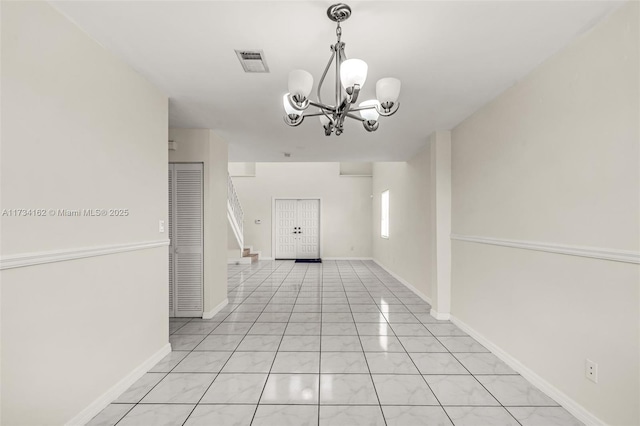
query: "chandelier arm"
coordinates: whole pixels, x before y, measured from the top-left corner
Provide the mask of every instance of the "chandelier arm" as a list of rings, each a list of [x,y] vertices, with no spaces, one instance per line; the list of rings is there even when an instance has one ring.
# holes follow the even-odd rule
[[[326,75],[334,59],[336,53],[332,45],[332,54],[322,75],[317,88],[317,95],[318,101],[321,105],[322,104],[321,93],[321,89],[323,85]]]
[[[336,52],[336,62],[335,67],[336,71],[335,80],[335,106],[341,105],[342,101],[340,82],[340,75],[341,55],[341,51],[337,43],[335,46]]]
[[[362,122],[367,120],[361,117],[351,113],[346,113],[345,116]]]
[[[322,104],[323,103],[318,103],[313,101],[309,101],[309,104],[313,106],[329,112],[335,112],[336,108],[334,106]]]
[[[355,106],[350,108],[350,111],[355,112],[365,110],[374,109],[378,110],[377,109],[375,105],[371,105],[367,106],[359,106],[355,107]]]
[[[344,50],[345,43],[341,42],[337,42],[335,46],[336,54],[336,67],[335,86],[336,106],[341,105],[343,101],[342,93],[341,76],[341,63],[345,60],[346,56]]]
[[[324,112],[310,113],[306,113],[305,112],[304,117],[310,117],[326,115],[324,116],[328,115],[323,111]]]

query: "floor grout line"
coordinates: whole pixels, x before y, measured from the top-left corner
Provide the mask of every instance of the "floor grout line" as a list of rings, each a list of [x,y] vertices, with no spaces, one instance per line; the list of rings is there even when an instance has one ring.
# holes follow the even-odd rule
[[[418,372],[419,372],[421,377],[435,398],[438,403],[440,407],[447,417],[452,424],[455,424],[451,418],[438,397],[424,377],[420,372],[420,370],[402,342],[398,337],[393,329],[390,324],[389,324],[392,331],[394,335],[400,344]],[[382,280],[380,281],[382,285],[386,286]],[[428,330],[425,325],[421,323],[424,327],[424,328]],[[364,265],[369,269],[368,265]],[[403,302],[403,306],[407,307],[406,306]],[[375,276],[379,279],[381,278]],[[373,271],[371,271],[374,275]]]
[[[323,264],[298,264],[285,261],[267,261],[239,268],[228,275],[230,306],[226,312],[220,312],[211,320],[194,318],[170,322],[175,328],[170,336],[199,336],[200,340],[188,349],[171,351],[187,353],[166,371],[152,372],[163,376],[134,403],[122,402],[111,404],[132,406],[119,419],[116,424],[127,418],[138,405],[194,406],[181,424],[186,424],[199,406],[255,406],[250,424],[254,424],[259,406],[313,406],[317,408],[317,421],[320,425],[322,406],[347,407],[377,407],[386,426],[387,419],[367,354],[405,354],[417,373],[375,373],[399,377],[419,375],[435,399],[435,404],[412,404],[408,401],[384,406],[439,407],[449,421],[454,423],[446,407],[472,407],[467,404],[443,404],[427,380],[429,376],[458,376],[471,377],[499,405],[473,405],[472,408],[485,407],[499,408],[518,424],[521,424],[508,409],[516,407],[535,407],[531,405],[506,406],[477,378],[485,376],[521,376],[517,374],[472,373],[469,367],[462,363],[458,355],[477,351],[453,352],[444,342],[450,337],[471,337],[467,335],[461,336],[447,329],[439,330],[428,327],[451,323],[447,321],[430,321],[426,310],[429,305],[408,288],[370,261],[328,261]],[[355,404],[330,402],[322,404],[322,353],[361,353],[378,402]],[[236,353],[275,353],[256,403],[234,402],[201,402],[221,375],[264,374],[247,371],[222,373]],[[141,402],[172,374],[212,375],[213,379],[196,403],[168,402]],[[316,375],[317,403],[262,402],[270,378],[279,375]],[[459,373],[422,374],[411,354],[446,354],[463,367]],[[317,372],[301,373],[274,370],[278,356],[293,352],[318,353]],[[230,354],[216,371],[174,371],[193,354],[202,352]],[[389,336],[397,341],[400,352],[365,350],[364,340],[369,344],[377,334],[371,334],[368,324],[384,325]],[[275,350],[251,349],[239,349],[248,336],[280,336]],[[282,350],[285,337],[306,337],[305,330],[314,330],[311,335],[318,338],[317,350],[305,350],[298,345],[293,346],[294,350]],[[443,347],[442,351],[409,352],[401,338],[411,339],[429,337]],[[338,346],[336,351],[323,351],[323,338],[346,336],[356,337],[360,347],[358,351],[342,350],[350,346]],[[196,350],[209,336],[219,336],[223,339],[237,340],[232,350]],[[190,324],[201,324],[207,334],[193,333],[176,334]],[[410,335],[398,335],[395,329],[405,324],[412,324],[424,328],[426,334],[421,336],[410,326],[401,331]],[[324,373],[328,375],[363,375],[367,373]],[[352,324],[355,334],[344,326],[338,324]],[[290,324],[301,324],[299,329],[290,329]],[[558,404],[534,406],[557,408]],[[378,315],[382,321],[367,321]],[[335,324],[325,337],[325,331],[331,324]],[[215,324],[209,331],[204,324]],[[193,370],[212,364],[204,363]],[[342,321],[324,321],[329,318]],[[257,324],[270,324],[261,328]],[[221,362],[213,357],[216,364]]]
[[[285,330],[284,330],[277,348],[275,354],[274,358],[272,362],[264,384],[256,405],[256,407],[251,420],[250,424],[253,424],[256,415],[265,389],[269,381],[269,377],[271,376],[271,370],[272,370],[278,355],[278,351],[282,343],[288,322],[286,327],[285,325]],[[286,279],[291,273],[295,268],[295,264],[294,264],[287,275],[283,280],[278,288],[279,290]],[[307,269],[305,269],[305,277]],[[300,289],[297,293],[299,294]],[[291,313],[289,317],[291,317]],[[304,282],[304,276],[303,279]],[[272,298],[273,300],[273,295]],[[297,300],[297,295],[296,298]],[[295,302],[294,305],[295,307]]]
[[[216,380],[220,375],[222,371],[232,357],[236,353],[237,349],[248,334],[251,328],[251,326],[247,331],[243,338],[239,341],[237,346],[235,348],[217,373],[212,381],[196,403],[191,411],[182,424],[184,425],[189,419],[206,394]],[[224,319],[225,320],[235,311],[236,307],[225,316],[222,322],[221,322],[190,351],[179,363],[175,365],[167,375],[171,373],[185,359],[189,356],[189,354],[193,353],[198,346],[200,344],[218,328],[220,324],[224,323]],[[274,272],[278,270],[281,265],[279,265],[269,273],[261,283],[265,282]],[[249,276],[250,277],[254,275],[264,268],[264,267],[258,269],[255,273]],[[256,287],[247,297],[247,298],[256,291]],[[255,318],[257,322],[259,316]],[[165,379],[163,378],[161,381]]]
[[[384,422],[387,426],[387,420],[383,410],[379,395],[378,390],[375,384],[369,363],[364,346],[358,330],[356,325],[356,332],[361,346],[364,354],[363,354],[367,367],[374,391],[376,395],[378,402],[378,406]],[[355,325],[355,318],[351,309],[351,305],[349,302],[349,309],[351,310],[351,314]],[[356,275],[358,275],[356,271],[351,264],[350,260],[349,264]],[[363,286],[366,287],[360,278],[358,278]],[[371,296],[369,292],[370,298]]]

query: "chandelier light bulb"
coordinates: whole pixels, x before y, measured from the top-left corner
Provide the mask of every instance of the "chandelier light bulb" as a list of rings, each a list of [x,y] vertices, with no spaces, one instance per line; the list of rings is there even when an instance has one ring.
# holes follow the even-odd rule
[[[376,94],[378,101],[382,104],[390,103],[391,106],[396,103],[398,99],[401,87],[401,83],[399,79],[395,78],[381,78],[376,84]]]
[[[303,113],[301,111],[297,110],[293,107],[289,101],[289,93],[283,95],[283,104],[286,114],[290,116],[299,116]]]
[[[358,111],[363,119],[371,121],[377,121],[379,117],[379,112],[374,108],[369,109],[365,109]],[[358,105],[361,107],[368,107],[372,106],[377,107],[379,106],[379,102],[374,99],[372,100],[368,100],[363,102]]]
[[[288,89],[296,101],[302,101],[307,98],[308,98],[313,86],[313,76],[308,72],[304,70],[299,69],[293,70],[289,73]]]
[[[341,64],[340,75],[341,83],[345,89],[352,87],[357,84],[361,87],[363,86],[366,80],[368,68],[367,64],[363,60],[357,59],[348,59]]]

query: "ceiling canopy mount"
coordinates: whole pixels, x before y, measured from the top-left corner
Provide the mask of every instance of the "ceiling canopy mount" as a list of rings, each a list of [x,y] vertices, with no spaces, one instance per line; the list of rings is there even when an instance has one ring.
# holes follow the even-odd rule
[[[351,15],[351,7],[343,3],[338,3],[329,7],[327,11],[327,15],[329,18],[331,20],[338,23],[343,22],[348,19]]]

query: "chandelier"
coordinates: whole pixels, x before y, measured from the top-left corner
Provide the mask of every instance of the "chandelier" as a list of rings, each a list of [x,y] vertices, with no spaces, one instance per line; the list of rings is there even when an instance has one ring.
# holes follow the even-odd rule
[[[347,4],[339,3],[329,7],[327,11],[328,18],[337,24],[336,32],[337,42],[330,46],[332,54],[319,82],[317,89],[317,102],[308,99],[313,87],[313,76],[305,70],[294,70],[289,73],[288,88],[289,92],[283,96],[283,103],[286,114],[284,120],[288,125],[294,127],[300,125],[305,117],[318,116],[327,137],[334,133],[338,136],[343,133],[345,119],[349,118],[361,121],[365,129],[370,132],[377,130],[379,125],[378,120],[379,116],[392,116],[398,109],[399,105],[397,101],[402,83],[397,78],[381,78],[376,85],[376,95],[377,99],[367,100],[356,105],[360,91],[366,80],[368,67],[364,61],[359,59],[347,59],[344,49],[346,44],[341,41],[342,28],[340,24],[351,16],[351,9]],[[324,104],[321,97],[321,90],[331,63],[335,63],[335,105]]]

